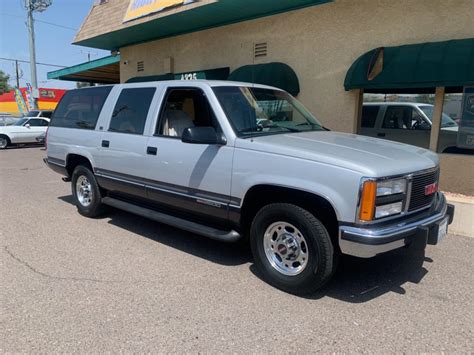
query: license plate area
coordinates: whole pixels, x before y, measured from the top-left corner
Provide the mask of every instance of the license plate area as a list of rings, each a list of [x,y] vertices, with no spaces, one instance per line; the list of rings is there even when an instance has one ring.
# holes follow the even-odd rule
[[[441,221],[438,226],[438,232],[437,239],[437,243],[439,243],[444,239],[447,234],[448,228],[448,219],[447,217]]]

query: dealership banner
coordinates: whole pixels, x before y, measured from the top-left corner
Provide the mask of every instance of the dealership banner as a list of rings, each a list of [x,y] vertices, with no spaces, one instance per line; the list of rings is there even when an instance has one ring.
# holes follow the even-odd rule
[[[457,144],[458,148],[467,148],[474,149],[474,87],[465,87],[463,96],[462,105],[461,120],[459,126]]]
[[[130,0],[130,2],[127,11],[123,20],[125,22],[139,18],[150,14],[159,12],[169,7],[185,5],[198,1],[196,0]]]

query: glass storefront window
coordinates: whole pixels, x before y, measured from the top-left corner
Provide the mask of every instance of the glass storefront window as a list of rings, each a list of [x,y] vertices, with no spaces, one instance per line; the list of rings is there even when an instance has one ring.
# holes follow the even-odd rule
[[[435,98],[435,94],[364,94],[363,107],[359,134],[386,139],[426,148],[430,147],[431,132]],[[457,138],[458,126],[461,115],[461,106],[462,94],[446,94],[445,99],[438,142],[438,153],[472,154],[474,150],[462,149],[457,146]]]

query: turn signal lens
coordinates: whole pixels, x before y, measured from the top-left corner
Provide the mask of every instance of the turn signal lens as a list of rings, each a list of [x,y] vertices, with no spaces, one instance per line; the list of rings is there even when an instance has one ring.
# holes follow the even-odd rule
[[[372,221],[374,218],[375,206],[377,187],[377,183],[374,181],[365,181],[363,185],[362,193],[361,197],[360,206],[359,219],[362,221]]]

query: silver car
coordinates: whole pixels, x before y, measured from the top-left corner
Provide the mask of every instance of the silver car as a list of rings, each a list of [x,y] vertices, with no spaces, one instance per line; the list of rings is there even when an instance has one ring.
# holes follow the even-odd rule
[[[194,80],[138,83],[96,87],[67,91],[55,111],[47,135],[47,165],[71,183],[72,195],[79,213],[87,217],[94,217],[104,212],[104,206],[111,206],[223,242],[233,242],[248,236],[256,265],[267,281],[279,288],[295,294],[311,293],[324,285],[333,276],[340,253],[366,258],[411,244],[423,248],[428,244],[437,244],[445,237],[455,211],[438,189],[439,163],[437,155],[431,151],[408,145],[374,138],[329,131],[291,95],[277,88],[239,82]]]
[[[429,104],[419,103],[397,102],[376,102],[372,103],[364,103],[362,115],[360,134],[368,136],[377,137],[418,146],[425,148],[429,148],[433,112],[434,106]],[[454,120],[444,113],[442,115],[441,128],[438,145],[438,152],[458,152],[457,144],[458,125]]]

